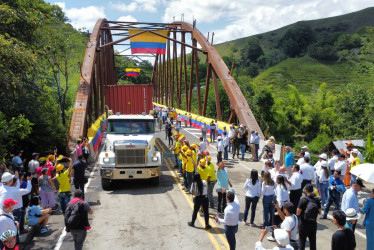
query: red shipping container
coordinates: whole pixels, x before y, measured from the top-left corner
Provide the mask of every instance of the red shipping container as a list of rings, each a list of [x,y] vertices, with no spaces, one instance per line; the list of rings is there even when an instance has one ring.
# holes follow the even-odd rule
[[[153,93],[151,85],[142,85],[139,84],[135,85],[111,85],[105,86],[105,100],[106,104],[113,113],[114,114],[118,112],[122,114],[142,114],[142,111],[149,115],[149,111],[152,110],[152,99]]]

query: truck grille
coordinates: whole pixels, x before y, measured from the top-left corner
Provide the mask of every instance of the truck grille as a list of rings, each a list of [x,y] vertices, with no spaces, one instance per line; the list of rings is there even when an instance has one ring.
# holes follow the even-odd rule
[[[116,166],[122,167],[132,165],[130,166],[139,165],[143,165],[144,167],[145,161],[145,150],[144,148],[142,149],[120,149],[116,150]]]

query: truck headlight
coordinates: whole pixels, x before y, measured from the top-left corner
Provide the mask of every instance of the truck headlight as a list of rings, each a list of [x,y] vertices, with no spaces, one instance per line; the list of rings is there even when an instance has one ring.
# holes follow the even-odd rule
[[[157,156],[153,156],[152,159],[153,162],[157,162],[158,161],[158,157]]]
[[[110,170],[105,170],[105,176],[110,177],[111,177],[112,173],[112,171]]]
[[[108,157],[104,157],[103,160],[104,163],[109,163],[110,162],[110,158]]]

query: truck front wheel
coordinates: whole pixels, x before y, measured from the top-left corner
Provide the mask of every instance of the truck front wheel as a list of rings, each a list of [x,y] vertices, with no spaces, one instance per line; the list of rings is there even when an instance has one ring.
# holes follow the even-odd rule
[[[103,190],[109,190],[111,185],[110,179],[106,179],[102,178],[101,181]]]

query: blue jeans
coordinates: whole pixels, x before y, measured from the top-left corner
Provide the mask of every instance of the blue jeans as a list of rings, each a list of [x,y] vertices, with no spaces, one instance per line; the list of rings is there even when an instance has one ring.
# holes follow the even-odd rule
[[[175,166],[179,169],[180,169],[181,163],[180,164],[179,154],[174,154],[175,160]]]
[[[321,200],[322,204],[326,204],[326,201],[328,196],[328,192],[329,182],[325,182],[327,183],[321,183],[319,184],[321,195]]]
[[[62,212],[65,213],[66,208],[67,204],[70,200],[70,195],[66,195],[68,194],[65,192],[61,192],[58,194],[58,198],[61,208]]]
[[[217,181],[211,181],[208,186],[207,194],[208,194],[209,203],[212,207],[213,205],[214,207],[213,194],[214,187]]]
[[[247,220],[249,209],[251,206],[252,203],[251,213],[251,216],[250,223],[253,224],[255,216],[257,203],[258,203],[259,198],[258,196],[252,197],[245,196],[245,202],[244,219],[245,223]]]
[[[236,241],[235,234],[237,233],[238,229],[238,225],[234,226],[229,226],[225,225],[225,232],[226,238],[230,247],[230,250],[235,250],[236,248]]]
[[[315,175],[315,179],[316,187],[317,190],[320,188],[319,177],[318,175]]]
[[[224,147],[224,160],[228,160],[228,145]]]
[[[193,172],[187,172],[186,170],[186,176],[185,180],[188,182],[185,184],[187,190],[190,190],[193,178]]]
[[[274,204],[272,203],[274,195],[264,195],[263,198],[264,224],[263,226],[272,226],[273,217],[274,213]]]
[[[332,204],[333,202],[335,205],[335,210],[339,210],[340,208],[340,194],[330,194],[333,192],[330,192],[327,200],[326,208],[325,208],[323,216],[327,216],[327,215],[329,211],[330,207]]]
[[[246,144],[240,144],[241,153],[242,159],[243,161],[244,159],[245,152],[246,146]]]

